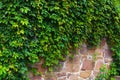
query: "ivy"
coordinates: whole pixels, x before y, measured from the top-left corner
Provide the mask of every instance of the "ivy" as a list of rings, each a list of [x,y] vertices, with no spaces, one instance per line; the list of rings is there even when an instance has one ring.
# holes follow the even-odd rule
[[[107,39],[109,44],[113,49],[114,53],[115,51],[115,56],[119,54],[119,50],[120,44],[119,40],[120,38],[119,36],[120,32],[120,18],[117,10],[112,0],[79,0],[81,1],[75,0],[59,0],[61,1],[55,0],[34,0],[36,1],[28,0],[10,0],[12,1],[6,0],[0,2],[0,75],[0,79],[11,80],[18,80],[18,79],[22,80],[27,78],[28,66],[28,64],[33,64],[40,61],[44,58],[44,62],[43,66],[47,68],[51,71],[52,67],[55,65],[59,64],[60,59],[62,62],[69,53],[69,49],[71,49],[75,47],[77,47],[84,42],[85,42],[90,46],[97,46],[100,41],[103,37]],[[119,62],[119,56],[115,61],[118,60]],[[118,66],[120,65],[115,64]],[[119,70],[116,71],[120,72]],[[117,48],[115,47],[118,46]]]

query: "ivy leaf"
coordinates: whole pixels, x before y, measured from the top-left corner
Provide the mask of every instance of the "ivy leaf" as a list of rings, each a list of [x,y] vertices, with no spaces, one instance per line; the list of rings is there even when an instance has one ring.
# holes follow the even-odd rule
[[[28,23],[29,23],[27,19],[24,19],[20,21],[22,25],[28,25]]]
[[[0,3],[0,8],[1,10],[3,5],[1,1]]]
[[[29,13],[27,12],[31,10],[27,7],[22,7],[24,8],[20,8],[20,11],[23,13]]]

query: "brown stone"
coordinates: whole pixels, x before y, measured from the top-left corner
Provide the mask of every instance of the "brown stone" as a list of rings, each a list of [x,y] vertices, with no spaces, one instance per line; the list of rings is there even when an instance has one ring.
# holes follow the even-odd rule
[[[68,73],[67,78],[69,78],[72,74],[73,73]]]
[[[91,49],[89,49],[88,52],[89,55],[91,55],[95,53],[95,48]]]
[[[53,77],[49,78],[44,79],[46,80],[57,80],[57,78],[56,77]]]
[[[93,71],[93,74],[96,78],[99,73],[99,71]]]
[[[61,77],[56,80],[66,80],[66,76],[62,77]]]
[[[73,58],[74,63],[79,63],[80,62],[80,58],[79,55],[75,55],[74,60]]]
[[[106,40],[107,39],[103,38],[100,44],[100,47],[103,47],[105,45],[106,41]]]
[[[93,70],[94,66],[94,62],[91,60],[84,60],[83,65],[81,69],[82,70]]]
[[[91,75],[91,71],[85,71],[80,73],[80,77],[85,78],[85,79],[89,77]]]
[[[87,55],[87,45],[84,43],[81,48],[80,51],[80,53],[85,55],[86,53]]]
[[[76,75],[71,75],[69,78],[69,80],[78,80],[78,76]]]
[[[110,69],[110,64],[107,64],[106,68],[107,66],[107,69]]]
[[[87,55],[82,55],[82,59],[87,59]]]
[[[100,70],[100,69],[104,64],[102,60],[98,60],[95,66],[95,70]]]
[[[33,79],[30,80],[41,80],[43,79],[39,76],[34,76]]]
[[[111,58],[112,57],[112,53],[107,44],[107,42],[104,46],[103,53],[104,53],[104,57],[107,58]]]
[[[89,55],[87,55],[87,59],[89,60],[92,60],[93,58],[93,56]]]
[[[103,57],[104,56],[103,51],[103,49],[99,48],[98,47],[95,51],[95,53],[98,57],[99,56]]]
[[[115,76],[115,78],[116,80],[120,80],[120,76]]]
[[[57,76],[58,77],[66,76],[66,73],[64,72],[59,72],[56,74]]]
[[[37,70],[38,68],[38,72],[43,72],[43,73],[48,69],[42,68],[42,64],[40,64],[39,66],[38,64]]]
[[[57,80],[57,77],[55,73],[53,72],[49,72],[45,74],[45,80]]]
[[[63,68],[65,62],[59,62],[59,64],[54,66],[53,67],[53,72],[60,72]]]
[[[105,63],[109,63],[112,62],[112,58],[105,58],[104,61],[105,59]]]
[[[38,72],[44,72],[42,73],[46,72],[47,69],[42,67],[42,64],[41,63],[37,63],[33,65],[29,65],[33,68],[36,68]]]
[[[102,57],[98,56],[97,59],[98,60],[103,60],[104,57]]]
[[[67,61],[65,65],[65,69],[63,69],[67,72],[78,72],[80,67],[80,60],[79,56],[75,56],[73,60],[67,60]]]
[[[78,80],[86,80],[83,78],[79,77]]]

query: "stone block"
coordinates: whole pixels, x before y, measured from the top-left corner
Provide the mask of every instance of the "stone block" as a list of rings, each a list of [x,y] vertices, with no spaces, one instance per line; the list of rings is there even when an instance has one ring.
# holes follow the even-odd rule
[[[73,60],[67,60],[65,64],[65,69],[63,69],[67,72],[78,72],[80,68],[80,60],[79,56],[75,56]]]
[[[93,73],[93,74],[96,78],[99,73],[99,71],[98,70],[94,70]]]
[[[46,80],[57,80],[57,78],[53,77],[49,78],[44,79]]]
[[[66,80],[66,76],[62,77],[61,77],[56,80]]]
[[[55,73],[53,72],[49,72],[45,74],[44,79],[47,80],[57,80],[57,77]]]
[[[105,58],[104,61],[105,59],[105,63],[109,63],[112,62],[112,58]]]
[[[91,71],[85,71],[80,73],[80,77],[84,78],[85,79],[90,77],[91,73]]]
[[[72,74],[73,73],[68,73],[67,76],[68,79]]]
[[[100,69],[104,64],[102,60],[98,60],[96,63],[95,68],[95,70],[100,70]]]
[[[34,76],[33,79],[30,80],[41,80],[43,79],[39,76]]]
[[[69,78],[69,80],[78,80],[79,79],[77,75],[71,75]]]
[[[112,57],[112,53],[107,44],[107,42],[104,46],[103,53],[104,53],[104,57],[107,58],[111,58]]]
[[[103,60],[104,57],[98,56],[97,55],[97,60]]]
[[[94,64],[93,60],[84,60],[81,70],[93,70],[94,66]]]
[[[60,72],[56,73],[57,77],[59,77],[66,76],[66,72]]]
[[[46,72],[47,69],[42,67],[42,63],[37,63],[33,65],[29,65],[31,66],[29,67],[36,68],[38,72],[42,72],[42,73]]]
[[[120,80],[120,76],[115,76],[115,78],[116,80]]]
[[[87,46],[85,43],[81,46],[80,53],[85,55],[86,54],[87,56],[87,49],[88,51]]]
[[[110,69],[110,64],[108,64],[110,63],[106,64],[107,69]]]
[[[82,55],[82,60],[83,60],[87,59],[87,55]]]
[[[93,58],[93,56],[89,55],[87,55],[87,59],[92,60]]]
[[[93,55],[95,52],[95,48],[91,48],[93,49],[89,49],[88,52],[89,55]]]
[[[95,51],[95,54],[98,56],[104,57],[103,49],[99,48],[98,47]]]

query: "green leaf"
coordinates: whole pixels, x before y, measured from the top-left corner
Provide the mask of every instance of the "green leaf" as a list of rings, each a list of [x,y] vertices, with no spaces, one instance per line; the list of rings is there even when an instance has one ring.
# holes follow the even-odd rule
[[[3,5],[1,1],[0,3],[0,8],[1,10]]]

